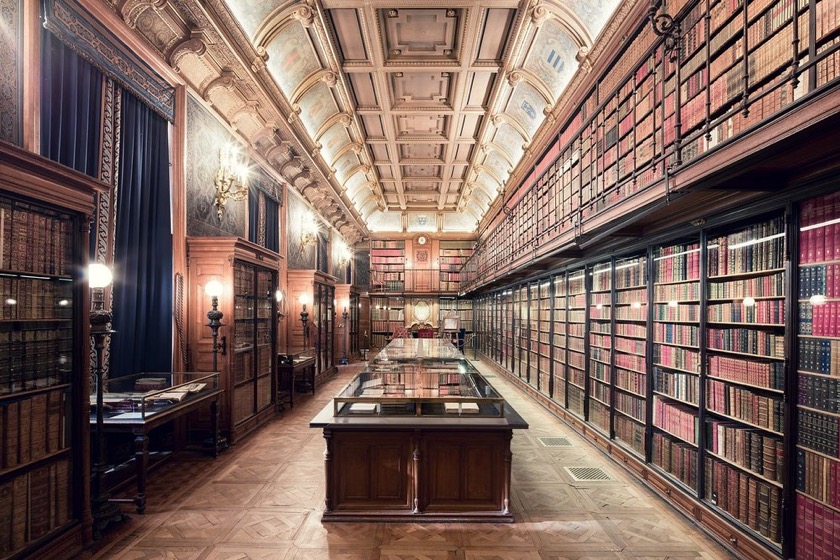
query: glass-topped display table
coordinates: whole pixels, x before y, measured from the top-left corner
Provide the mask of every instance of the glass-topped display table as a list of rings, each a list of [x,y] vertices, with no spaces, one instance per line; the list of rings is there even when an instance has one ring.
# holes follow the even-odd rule
[[[133,501],[139,514],[144,512],[146,499],[145,494],[149,433],[157,427],[189,413],[203,406],[208,406],[210,411],[212,442],[218,442],[218,399],[221,392],[218,381],[218,373],[198,372],[156,372],[152,373],[142,373],[108,379],[103,385],[103,427],[106,433],[128,433],[134,436],[134,463],[137,487],[137,493]],[[91,407],[90,421],[91,429],[95,430],[97,416],[96,395],[92,393],[90,397]],[[218,453],[218,443],[212,447],[214,459]]]
[[[282,410],[286,402],[291,409],[294,407],[294,392],[315,393],[315,377],[316,355],[315,349],[306,349],[294,353],[278,354],[277,363],[277,402],[278,410]]]
[[[323,429],[327,447],[325,455],[326,495],[324,521],[359,520],[415,521],[419,519],[474,521],[513,521],[510,500],[511,439],[513,429],[527,429],[528,425],[450,342],[438,339],[395,339],[379,354],[310,422],[310,426]]]

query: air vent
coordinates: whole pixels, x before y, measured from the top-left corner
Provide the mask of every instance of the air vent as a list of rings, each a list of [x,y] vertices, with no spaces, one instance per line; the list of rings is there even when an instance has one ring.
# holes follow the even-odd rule
[[[609,474],[599,467],[563,467],[572,477],[576,481],[605,481],[612,480]]]
[[[552,448],[559,447],[572,447],[573,445],[569,439],[565,437],[539,437],[537,438],[544,447],[548,447]]]

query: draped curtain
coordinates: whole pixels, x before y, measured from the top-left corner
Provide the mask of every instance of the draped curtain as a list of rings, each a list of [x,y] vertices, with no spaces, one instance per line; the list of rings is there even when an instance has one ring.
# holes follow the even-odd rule
[[[254,188],[249,188],[248,193],[248,240],[253,243],[259,244],[259,205],[260,191]]]
[[[41,33],[41,94],[41,155],[93,177],[97,177],[100,147],[101,115],[103,80],[102,73],[79,56],[50,32],[44,29]]]
[[[117,189],[117,222],[115,244],[115,280],[113,288],[114,313],[113,328],[117,331],[111,341],[111,372],[114,377],[139,372],[170,371],[172,366],[173,250],[171,227],[168,122],[129,92],[123,90],[120,167],[119,182]]]
[[[279,253],[280,247],[279,216],[279,203],[269,197],[265,197],[265,204],[266,220],[265,218],[266,230],[265,238],[266,244],[266,248]]]

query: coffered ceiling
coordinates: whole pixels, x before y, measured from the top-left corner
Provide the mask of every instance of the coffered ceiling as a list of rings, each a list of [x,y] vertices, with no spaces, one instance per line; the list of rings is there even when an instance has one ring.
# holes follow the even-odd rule
[[[618,4],[618,0],[448,2],[408,0],[311,0],[306,2],[267,0],[135,0],[116,3],[123,19],[146,36],[184,77],[305,197],[352,242],[376,232],[429,231],[472,233],[503,190],[524,176],[555,117],[563,92],[581,66],[586,70],[591,46]]]

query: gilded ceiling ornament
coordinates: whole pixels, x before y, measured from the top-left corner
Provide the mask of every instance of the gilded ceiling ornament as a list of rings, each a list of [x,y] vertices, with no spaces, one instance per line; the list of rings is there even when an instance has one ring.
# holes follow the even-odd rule
[[[589,48],[586,46],[581,46],[578,51],[576,55],[576,59],[579,63],[583,63],[584,61],[587,57],[589,53]]]
[[[339,116],[338,121],[339,123],[346,128],[349,128],[352,124],[353,121],[351,115],[350,115],[346,113],[343,113]]]
[[[519,71],[514,71],[508,74],[508,81],[511,87],[515,87],[519,83],[524,80],[524,75]]]
[[[256,73],[260,72],[266,68],[266,63],[269,59],[269,55],[266,50],[263,46],[258,46],[256,50],[257,56],[252,60],[251,67],[252,71]]]

